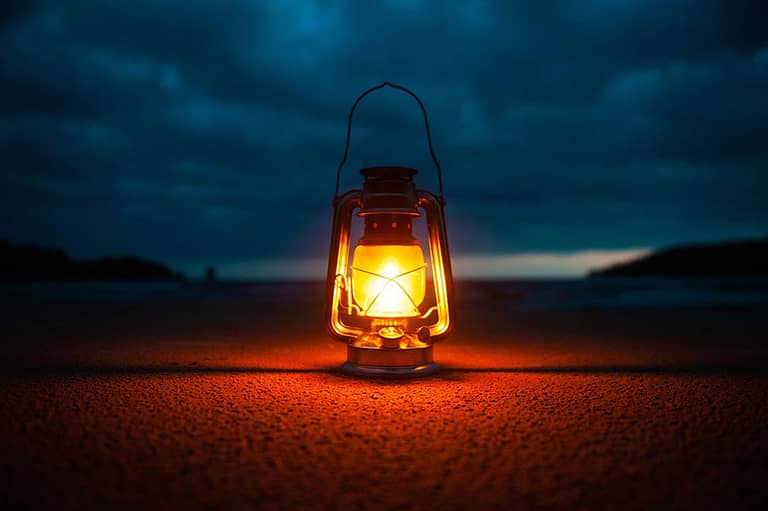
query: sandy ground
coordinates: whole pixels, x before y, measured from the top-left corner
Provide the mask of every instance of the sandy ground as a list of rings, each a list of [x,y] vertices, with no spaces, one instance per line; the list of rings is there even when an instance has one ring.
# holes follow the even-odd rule
[[[460,326],[454,337],[435,347],[443,371],[436,376],[413,381],[359,380],[338,373],[346,349],[322,333],[320,289],[310,288],[286,307],[264,297],[211,300],[203,293],[170,303],[163,300],[36,300],[16,297],[1,300],[4,337],[0,349],[0,504],[5,508],[128,508],[371,509],[648,508],[765,509],[768,503],[768,354],[766,308],[720,310],[511,312],[495,300],[459,302]]]

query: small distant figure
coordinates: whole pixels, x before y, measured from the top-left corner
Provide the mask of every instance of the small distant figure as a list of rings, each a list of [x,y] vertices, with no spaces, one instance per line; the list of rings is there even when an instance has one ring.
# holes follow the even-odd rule
[[[211,266],[206,269],[205,274],[205,281],[210,284],[215,283],[217,279],[217,273],[215,267]]]

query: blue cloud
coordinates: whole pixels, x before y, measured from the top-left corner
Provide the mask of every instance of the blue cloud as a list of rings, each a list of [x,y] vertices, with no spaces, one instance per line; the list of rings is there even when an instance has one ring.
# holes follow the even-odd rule
[[[122,3],[74,0],[65,2],[10,2],[0,13],[0,150],[4,156],[0,178],[1,237],[62,245],[77,256],[131,251],[173,262],[185,258],[314,257],[326,249],[334,171],[341,154],[348,107],[361,90],[384,79],[404,83],[420,94],[430,112],[435,148],[444,166],[450,234],[457,254],[644,248],[693,239],[714,239],[764,234],[768,223],[768,121],[768,34],[761,25],[768,12],[764,2],[740,0],[703,4],[694,1],[476,2],[472,9],[439,1],[225,2],[136,1]],[[355,186],[359,166],[382,163],[417,166],[421,185],[436,184],[417,107],[408,97],[388,92],[368,98],[358,110],[344,185]]]

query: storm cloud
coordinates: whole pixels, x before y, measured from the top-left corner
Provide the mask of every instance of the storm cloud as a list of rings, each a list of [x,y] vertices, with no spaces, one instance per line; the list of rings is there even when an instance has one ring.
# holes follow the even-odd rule
[[[533,1],[529,2],[353,1],[149,1],[113,1],[7,2],[0,12],[0,213],[4,217],[0,237],[62,246],[78,257],[131,252],[170,261],[318,257],[327,249],[335,169],[342,154],[348,109],[360,91],[386,80],[406,85],[421,97],[430,113],[434,146],[443,166],[449,231],[455,253],[467,255],[628,249],[697,240],[713,240],[764,235],[768,226],[768,29],[768,3],[757,1]],[[418,167],[420,186],[436,186],[418,107],[409,97],[386,90],[367,98],[357,111],[343,185],[356,186],[362,165],[399,164]]]

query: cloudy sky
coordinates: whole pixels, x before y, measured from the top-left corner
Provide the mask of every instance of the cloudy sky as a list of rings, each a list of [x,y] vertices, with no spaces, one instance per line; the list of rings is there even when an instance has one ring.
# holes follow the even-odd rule
[[[326,257],[335,171],[343,150],[347,111],[360,91],[387,79],[410,87],[422,98],[431,116],[434,147],[444,169],[449,234],[454,252],[467,273],[566,274],[643,249],[682,242],[764,236],[768,230],[768,6],[764,1],[726,0],[443,1],[387,0],[377,2],[285,0],[263,1],[9,1],[0,8],[0,238],[65,247],[75,257],[136,253],[193,272],[211,262],[234,276],[309,267]],[[385,91],[366,99],[358,110],[343,186],[357,186],[362,165],[398,164],[418,167],[421,187],[436,186],[417,105],[406,95]]]

